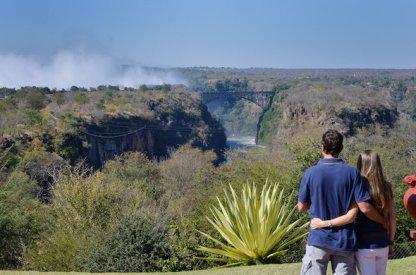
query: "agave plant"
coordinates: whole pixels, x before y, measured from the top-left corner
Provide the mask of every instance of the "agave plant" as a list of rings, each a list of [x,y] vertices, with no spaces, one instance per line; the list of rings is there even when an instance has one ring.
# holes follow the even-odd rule
[[[259,193],[256,185],[247,183],[243,188],[240,197],[230,185],[229,190],[224,190],[225,195],[222,201],[218,198],[218,206],[213,206],[211,210],[213,218],[206,217],[208,220],[224,240],[219,240],[206,233],[198,231],[203,235],[217,244],[219,248],[213,248],[201,246],[197,249],[213,255],[204,259],[223,262],[225,258],[231,259],[231,263],[224,266],[230,266],[253,263],[260,264],[271,260],[284,254],[290,245],[301,239],[307,234],[306,229],[308,224],[299,219],[293,221],[293,216],[296,210],[291,199],[292,194],[288,195],[283,188],[279,188],[279,184],[268,184],[267,181]]]

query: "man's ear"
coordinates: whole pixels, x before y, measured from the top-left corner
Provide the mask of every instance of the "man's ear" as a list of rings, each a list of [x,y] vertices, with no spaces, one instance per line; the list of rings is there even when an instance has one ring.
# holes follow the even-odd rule
[[[327,154],[324,148],[324,146],[322,143],[321,147],[321,151],[323,154]]]

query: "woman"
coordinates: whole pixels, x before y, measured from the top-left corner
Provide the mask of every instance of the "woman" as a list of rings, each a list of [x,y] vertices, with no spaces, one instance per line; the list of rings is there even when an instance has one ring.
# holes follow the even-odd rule
[[[388,256],[393,253],[393,244],[396,228],[396,212],[391,184],[385,180],[379,156],[371,150],[367,150],[359,156],[357,163],[357,167],[368,185],[371,198],[370,202],[389,222],[388,231],[382,225],[367,218],[363,213],[359,212],[356,202],[352,204],[347,214],[331,220],[321,220],[317,218],[312,219],[311,224],[311,228],[321,228],[329,226],[340,226],[354,222],[356,216],[356,227],[358,242],[358,249],[356,256],[360,273],[364,275],[381,274],[385,274]]]

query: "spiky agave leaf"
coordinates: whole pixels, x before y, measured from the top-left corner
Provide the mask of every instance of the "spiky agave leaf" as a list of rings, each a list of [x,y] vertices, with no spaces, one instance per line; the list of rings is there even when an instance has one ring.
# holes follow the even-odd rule
[[[225,266],[240,264],[250,262],[258,263],[264,260],[283,255],[291,244],[301,239],[307,234],[306,230],[308,223],[301,224],[301,220],[292,221],[296,208],[291,205],[291,198],[293,194],[286,196],[284,188],[280,189],[278,184],[269,184],[267,180],[260,192],[258,190],[255,184],[245,184],[239,196],[231,186],[224,190],[224,198],[217,198],[218,206],[212,206],[211,211],[213,218],[207,218],[211,224],[224,240],[225,242],[219,240],[203,232],[198,231],[204,236],[218,245],[218,248],[212,248],[201,246],[197,249],[204,252],[215,255],[215,257],[208,257],[204,259],[211,260],[220,261],[225,258],[231,259],[234,262]]]

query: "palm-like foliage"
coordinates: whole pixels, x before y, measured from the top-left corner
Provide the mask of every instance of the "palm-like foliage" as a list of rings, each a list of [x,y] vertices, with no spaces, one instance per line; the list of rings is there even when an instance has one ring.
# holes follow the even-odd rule
[[[203,232],[199,232],[217,244],[220,248],[212,248],[200,246],[199,250],[215,255],[205,259],[212,260],[224,261],[224,257],[230,258],[233,262],[226,266],[250,263],[254,263],[258,264],[282,255],[286,252],[289,246],[305,236],[308,223],[304,223],[300,219],[293,221],[293,215],[296,210],[291,199],[292,194],[288,195],[284,189],[279,188],[279,184],[269,184],[266,182],[260,193],[255,185],[246,184],[243,188],[240,196],[237,195],[234,189],[230,186],[229,190],[224,190],[225,195],[223,201],[218,198],[218,207],[212,207],[211,211],[213,215],[212,219],[207,217],[208,220],[225,241],[221,241]]]

